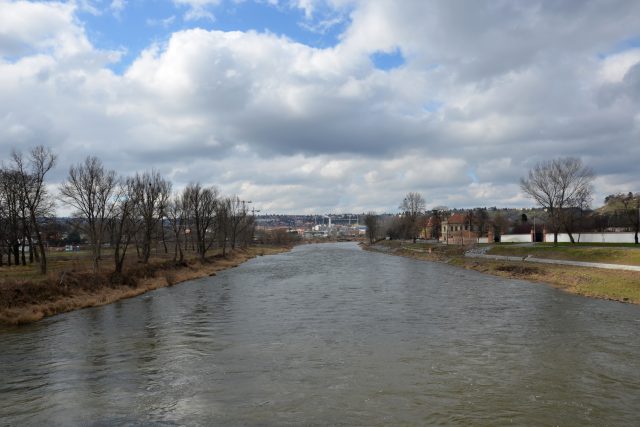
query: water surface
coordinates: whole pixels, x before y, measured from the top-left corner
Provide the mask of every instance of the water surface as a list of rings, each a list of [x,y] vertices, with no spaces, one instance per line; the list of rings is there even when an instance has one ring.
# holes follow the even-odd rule
[[[640,307],[578,297],[541,285],[489,276],[444,265],[362,251],[353,243],[300,246],[290,253],[258,258],[223,273],[106,306],[56,316],[30,326],[0,329],[0,424],[13,425],[282,425],[290,424],[407,425],[441,424],[466,425],[640,425]]]

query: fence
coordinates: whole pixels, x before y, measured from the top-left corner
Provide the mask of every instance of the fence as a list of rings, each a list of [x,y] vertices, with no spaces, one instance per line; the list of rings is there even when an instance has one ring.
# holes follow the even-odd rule
[[[603,232],[601,233],[574,233],[573,235],[575,242],[582,243],[635,243],[634,239],[635,233],[631,232]],[[558,242],[569,242],[571,241],[567,233],[558,233]],[[554,242],[554,237],[553,233],[547,233],[545,237],[545,242]]]
[[[532,237],[530,233],[526,234],[504,234],[500,236],[500,242],[507,243],[525,243],[532,242]]]

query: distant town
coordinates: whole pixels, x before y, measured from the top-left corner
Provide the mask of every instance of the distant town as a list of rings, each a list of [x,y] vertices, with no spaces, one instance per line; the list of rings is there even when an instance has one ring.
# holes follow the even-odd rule
[[[421,214],[418,220],[416,239],[438,241],[450,244],[462,244],[499,242],[538,242],[553,241],[552,229],[548,225],[548,212],[542,208],[512,208],[482,207],[467,209],[449,209],[445,207],[438,207]],[[344,213],[342,214],[316,214],[298,215],[272,214],[255,216],[256,236],[278,230],[286,230],[292,237],[302,239],[350,239],[367,236],[366,217],[371,214],[361,213]],[[570,229],[575,240],[585,242],[633,243],[639,213],[637,209],[625,209],[620,204],[620,200],[613,196],[609,196],[601,208],[578,211],[573,225]],[[393,239],[410,238],[402,229],[402,222],[405,212],[375,215],[378,227],[375,239],[385,238]],[[559,233],[559,242],[571,242],[569,233]]]

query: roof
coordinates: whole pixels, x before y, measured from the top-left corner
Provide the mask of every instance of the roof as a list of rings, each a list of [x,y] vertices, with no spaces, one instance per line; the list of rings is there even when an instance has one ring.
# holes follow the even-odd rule
[[[467,222],[467,218],[466,215],[456,213],[447,219],[448,224],[463,224]]]

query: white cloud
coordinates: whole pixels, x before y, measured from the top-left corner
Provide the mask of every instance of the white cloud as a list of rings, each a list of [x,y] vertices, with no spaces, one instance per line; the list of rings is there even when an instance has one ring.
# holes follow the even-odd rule
[[[123,12],[127,5],[127,0],[112,0],[110,6],[110,8],[114,15],[115,16],[119,18],[122,12]]]
[[[57,56],[67,56],[90,51],[91,47],[82,29],[73,24],[75,5],[67,3],[34,3],[23,1],[14,2],[0,1],[0,56],[19,57],[28,54],[47,52],[52,52]]]
[[[602,80],[608,83],[617,83],[621,82],[627,73],[632,67],[640,62],[640,49],[633,49],[606,57],[602,62],[600,73]]]
[[[190,21],[203,19],[214,20],[214,16],[210,9],[214,6],[220,5],[221,0],[173,0],[173,3],[178,6],[187,6],[188,9],[184,16],[185,21]]]
[[[163,19],[147,19],[145,23],[149,26],[159,26],[164,28],[168,28],[169,27],[174,23],[176,19],[176,15],[172,15],[168,17]]]
[[[269,212],[393,211],[407,191],[422,191],[429,206],[530,205],[518,189],[518,180],[537,160],[566,155],[580,156],[596,168],[598,199],[615,188],[632,189],[638,180],[637,161],[640,156],[640,55],[632,49],[599,60],[598,54],[634,35],[640,4],[624,1],[614,8],[590,1],[579,7],[569,3],[494,4],[443,2],[340,1],[291,3],[313,18],[320,5],[342,11],[349,6],[351,23],[336,46],[321,50],[270,33],[209,31],[201,29],[178,31],[144,50],[121,76],[106,67],[119,53],[101,51],[89,42],[73,3],[0,2],[0,151],[5,156],[13,146],[22,150],[38,142],[50,145],[60,156],[60,165],[51,178],[61,180],[69,164],[93,153],[123,174],[156,166],[179,186],[193,180],[219,185],[224,193],[237,193]],[[407,64],[392,71],[376,70],[368,55],[400,48]],[[210,14],[218,0],[174,1],[188,12]],[[442,104],[438,109],[424,108],[435,100]]]

